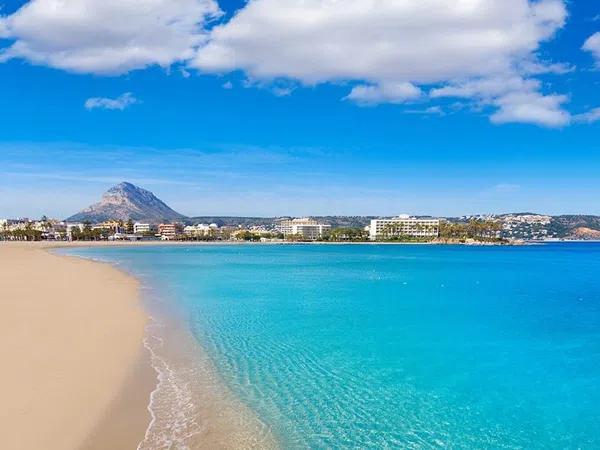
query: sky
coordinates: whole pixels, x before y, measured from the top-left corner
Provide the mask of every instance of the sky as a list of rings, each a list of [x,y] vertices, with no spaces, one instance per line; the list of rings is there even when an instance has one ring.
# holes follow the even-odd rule
[[[600,2],[585,0],[265,0],[143,0],[102,0],[0,0],[0,217],[66,217],[98,200],[104,191],[124,180],[148,189],[185,215],[301,216],[306,215],[396,215],[402,213],[445,216],[526,211],[553,214],[600,214]]]

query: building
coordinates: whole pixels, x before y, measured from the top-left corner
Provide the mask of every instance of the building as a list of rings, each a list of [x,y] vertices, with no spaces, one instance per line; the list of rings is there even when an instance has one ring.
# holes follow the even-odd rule
[[[123,231],[123,223],[122,221],[112,220],[108,220],[98,225],[100,228],[113,231],[116,233]]]
[[[73,231],[74,229],[78,229],[79,233],[83,231],[85,226],[83,223],[68,223],[66,226],[66,235],[68,240],[72,240],[73,238]]]
[[[440,219],[419,219],[405,215],[401,215],[393,218],[383,219],[372,219],[369,227],[369,235],[371,240],[376,240],[386,238],[404,236],[415,238],[433,238],[438,237],[439,233],[440,223]]]
[[[316,240],[321,238],[331,230],[331,225],[321,223],[309,218],[299,218],[295,219],[284,219],[279,221],[276,225],[276,229],[286,237],[291,235],[300,237],[301,239],[308,240]]]
[[[134,222],[133,230],[134,234],[146,234],[151,232],[152,228],[150,224],[146,223],[144,223],[136,222],[135,224]]]
[[[177,228],[176,224],[160,224],[158,227],[158,231],[160,236],[162,240],[173,240],[176,238],[177,234]]]
[[[198,237],[213,236],[217,233],[219,229],[218,225],[214,224],[207,225],[209,224],[201,224],[186,226],[183,231],[189,237]]]

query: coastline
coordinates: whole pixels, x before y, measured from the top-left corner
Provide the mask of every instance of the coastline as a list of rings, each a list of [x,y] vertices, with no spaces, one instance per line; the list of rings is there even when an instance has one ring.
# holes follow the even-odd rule
[[[150,421],[148,399],[156,384],[156,374],[150,364],[150,357],[143,344],[148,316],[141,307],[137,280],[108,265],[87,260],[56,255],[47,250],[60,247],[60,243],[5,243],[0,244],[0,272],[3,276],[0,285],[0,349],[6,369],[0,374],[0,394],[3,400],[0,424],[4,447],[22,450],[43,448],[48,450],[91,449],[135,449],[142,439]]]
[[[126,241],[110,241],[102,240],[100,241],[0,241],[0,248],[3,244],[14,245],[26,245],[52,249],[64,248],[119,247],[173,246],[177,247],[182,246],[295,246],[301,245],[322,246],[502,246],[506,247],[528,245],[530,241],[505,242],[501,243],[489,242],[443,242],[439,241],[429,242],[375,241],[273,241],[262,242],[244,241],[176,241],[172,240]],[[579,242],[595,242],[593,241],[560,241],[560,243]],[[538,243],[556,243],[554,242],[534,242]]]
[[[276,449],[278,445],[271,429],[225,386],[208,355],[179,318],[168,313],[169,298],[156,310],[152,299],[142,293],[147,287],[135,275],[107,263],[76,255],[58,254],[53,249],[96,247],[132,247],[131,243],[1,242],[0,247],[0,273],[6,274],[10,282],[0,284],[0,306],[0,349],[15,370],[0,377],[0,395],[8,399],[0,416],[0,430],[8,449],[80,450],[129,449],[152,450],[172,448],[217,449]],[[34,274],[36,283],[29,283],[30,274]],[[58,405],[61,414],[54,414]]]

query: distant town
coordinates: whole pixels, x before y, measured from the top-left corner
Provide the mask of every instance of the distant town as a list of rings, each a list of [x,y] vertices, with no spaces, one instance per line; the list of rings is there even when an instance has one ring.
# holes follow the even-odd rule
[[[237,218],[231,218],[231,224],[224,223],[229,218],[221,218],[218,223],[199,223],[187,224],[180,222],[153,223],[140,221],[114,219],[95,223],[87,221],[76,223],[44,217],[37,219],[0,219],[0,240],[37,241],[41,240],[62,241],[233,241],[268,242],[410,242],[453,243],[504,243],[532,241],[585,240],[600,239],[600,231],[580,226],[575,233],[564,237],[552,216],[529,214],[509,214],[500,216],[468,216],[457,218],[427,218],[402,215],[394,217],[367,219],[370,223],[361,227],[336,226],[314,218],[275,218],[265,225],[266,218],[255,224],[235,224]]]
[[[528,213],[450,217],[434,217],[403,215],[384,217],[358,216],[286,217],[273,218],[223,217],[187,217],[173,210],[150,192],[125,182],[108,190],[99,202],[64,220],[42,217],[38,219],[20,218],[0,218],[0,240],[34,241],[223,241],[270,242],[403,242],[426,243],[505,244],[533,241],[586,240],[600,240],[600,216],[576,215],[553,216]]]

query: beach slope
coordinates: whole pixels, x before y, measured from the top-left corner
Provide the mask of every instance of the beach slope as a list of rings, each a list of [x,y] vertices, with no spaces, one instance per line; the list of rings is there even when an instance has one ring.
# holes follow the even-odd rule
[[[150,419],[146,409],[154,375],[143,347],[144,329],[147,318],[139,304],[137,281],[109,266],[76,258],[59,256],[49,253],[43,246],[30,243],[17,244],[1,243],[0,248],[0,354],[3,360],[0,375],[0,432],[3,448],[19,450],[39,449],[58,450],[101,448],[109,449],[134,449],[142,438]]]

